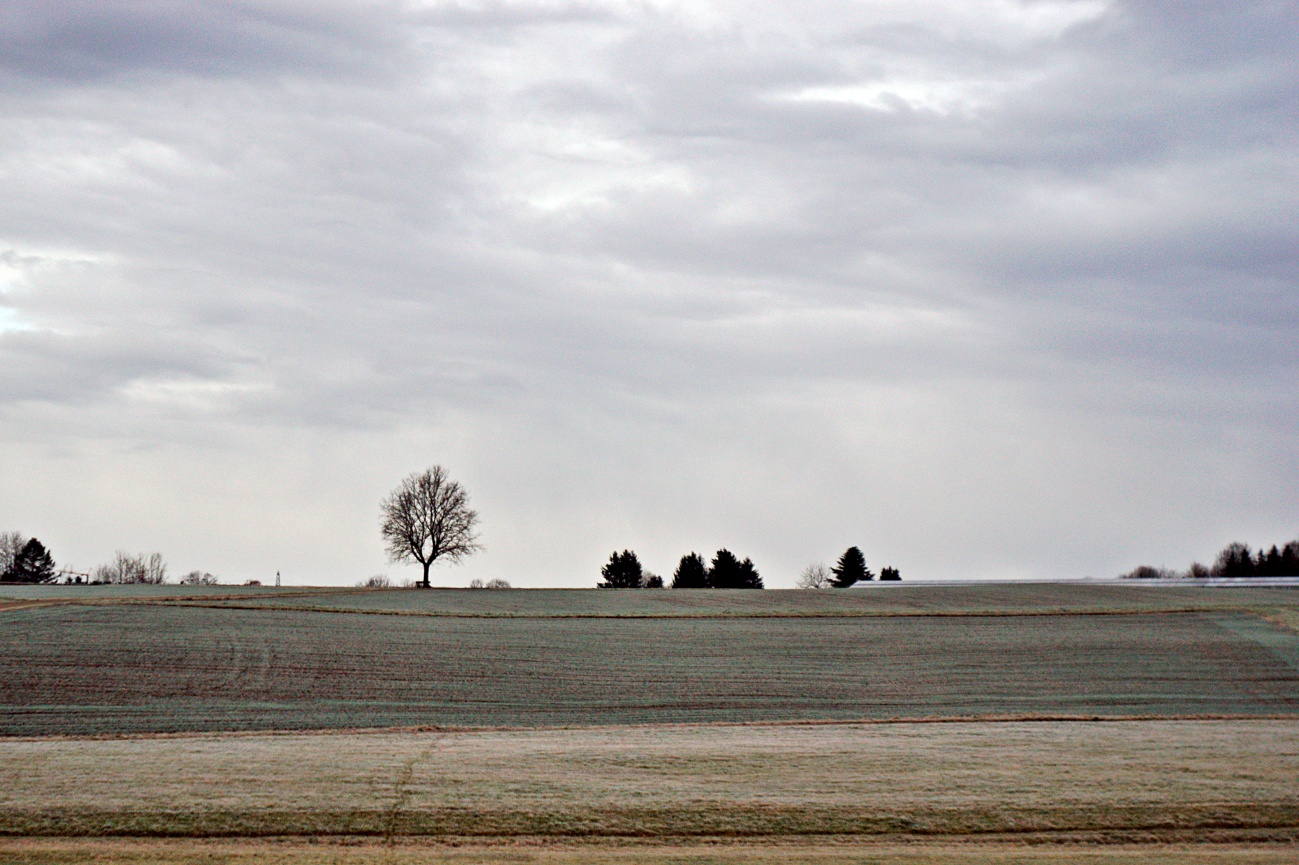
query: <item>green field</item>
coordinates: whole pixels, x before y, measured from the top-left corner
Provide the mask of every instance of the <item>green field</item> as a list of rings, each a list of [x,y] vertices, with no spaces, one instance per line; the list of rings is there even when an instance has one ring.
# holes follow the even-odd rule
[[[1299,590],[1031,584],[961,587],[877,586],[855,591],[409,591],[36,587],[0,603],[0,862],[556,863],[923,862],[1292,862],[1299,854]]]
[[[1299,608],[1299,588],[1221,587],[1149,585],[1134,581],[1126,583],[1031,583],[972,584],[968,586],[872,583],[843,591],[646,590],[600,591],[581,589],[480,590],[456,589],[385,589],[217,586],[0,586],[0,599],[41,600],[90,604],[147,603],[201,604],[423,615],[510,616],[836,616],[915,614],[949,614],[1215,610],[1228,611],[1274,607]]]
[[[577,616],[376,615],[365,611],[324,612],[213,603],[55,603],[0,611],[0,734],[17,735],[431,726],[466,727],[1005,716],[1270,716],[1299,712],[1299,635],[1230,605],[1203,612],[1143,612],[1141,608],[1100,613],[977,615],[946,600],[942,615],[778,615],[766,595],[792,606],[813,595],[835,601],[845,593],[679,593],[694,596],[745,594],[717,615],[623,616],[617,603],[639,610],[643,595],[670,593],[587,591],[614,614]],[[327,600],[412,599],[441,594],[475,601],[531,592],[392,592],[320,596]],[[735,609],[762,597],[761,615],[743,615]],[[858,597],[849,595],[834,612],[857,610]]]

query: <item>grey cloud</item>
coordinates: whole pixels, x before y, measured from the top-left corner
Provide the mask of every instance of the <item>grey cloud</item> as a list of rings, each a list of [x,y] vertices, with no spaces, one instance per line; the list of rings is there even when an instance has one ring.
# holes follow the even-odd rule
[[[1275,4],[1241,4],[1230,14],[1172,4],[1119,4],[1048,27],[1018,20],[1015,6],[951,8],[937,1],[901,8],[827,2],[746,9],[599,4],[435,4],[430,7],[205,4],[192,17],[167,4],[95,8],[78,24],[67,6],[18,5],[0,61],[9,74],[58,85],[0,94],[1,276],[9,318],[0,322],[0,437],[50,472],[119,474],[112,448],[154,448],[168,467],[190,455],[231,507],[269,513],[258,479],[300,466],[318,512],[327,500],[373,502],[411,462],[443,460],[462,472],[496,530],[483,571],[528,585],[512,568],[536,567],[536,582],[582,583],[589,549],[641,544],[659,559],[708,542],[750,550],[775,578],[851,543],[874,544],[908,573],[1102,573],[1230,531],[1265,530],[1299,517],[1275,492],[1296,476],[1284,447],[1296,437],[1297,308],[1293,13]],[[372,573],[378,553],[365,520],[328,524],[348,565]],[[167,528],[180,546],[207,536],[180,518]],[[1248,494],[1215,492],[1226,478],[1245,476]],[[35,533],[16,504],[0,520]],[[57,439],[68,456],[39,456],[40,442]],[[41,514],[98,522],[51,503]]]
[[[375,51],[390,51],[396,40],[397,8],[391,4],[351,4],[335,2],[241,2],[237,0],[204,0],[195,3],[160,0],[132,3],[85,3],[72,0],[9,3],[0,15],[0,69],[18,76],[74,83],[141,71],[220,75],[301,70],[331,72],[368,66]]]

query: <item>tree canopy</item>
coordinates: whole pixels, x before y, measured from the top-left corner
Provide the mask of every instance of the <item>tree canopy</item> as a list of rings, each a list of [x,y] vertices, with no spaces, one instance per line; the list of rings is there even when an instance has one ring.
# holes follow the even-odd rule
[[[610,559],[601,569],[603,581],[598,584],[598,588],[638,588],[642,587],[643,569],[635,553],[629,550],[625,550],[621,553],[615,552],[611,553]]]
[[[1193,578],[1290,577],[1299,576],[1299,538],[1280,546],[1274,544],[1267,550],[1260,548],[1256,555],[1246,543],[1232,542],[1222,549],[1211,568],[1194,561],[1185,572],[1163,567],[1157,568],[1146,565],[1139,566],[1120,577],[1129,579],[1180,578]]]
[[[429,571],[433,563],[441,559],[457,562],[481,549],[475,530],[479,514],[468,505],[468,495],[459,483],[450,479],[442,465],[435,465],[424,471],[411,474],[381,502],[381,533],[386,543],[388,554],[392,562],[417,562],[423,566],[422,588],[429,588]]]
[[[2,578],[7,581],[26,583],[51,583],[56,577],[55,564],[50,553],[42,543],[35,538],[28,539],[14,556]]]
[[[746,558],[742,562],[730,551],[723,548],[717,552],[713,559],[707,575],[708,587],[718,589],[760,589],[764,587],[762,580],[750,558]]]
[[[673,577],[671,585],[672,589],[689,588],[708,588],[708,572],[706,563],[702,556],[695,552],[691,552],[681,558]]]

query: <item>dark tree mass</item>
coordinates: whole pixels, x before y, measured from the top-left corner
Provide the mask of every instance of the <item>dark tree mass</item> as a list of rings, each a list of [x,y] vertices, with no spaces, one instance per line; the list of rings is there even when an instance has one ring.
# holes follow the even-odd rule
[[[675,589],[688,588],[708,588],[708,574],[707,565],[702,556],[694,551],[682,557],[674,574],[671,587]]]
[[[857,546],[851,546],[841,556],[838,562],[831,570],[834,575],[834,586],[838,588],[847,588],[861,581],[868,581],[874,579],[874,575],[868,568],[862,551]]]
[[[1135,579],[1172,578],[1188,578],[1299,577],[1299,538],[1279,547],[1275,544],[1266,550],[1260,548],[1256,555],[1248,545],[1240,542],[1231,543],[1221,550],[1211,568],[1197,562],[1184,571],[1142,565],[1121,577]]]
[[[609,560],[602,568],[601,573],[604,580],[598,584],[598,588],[642,588],[643,569],[635,553],[626,549],[622,553],[613,552]]]
[[[3,580],[10,582],[31,583],[46,583],[54,581],[56,577],[55,564],[50,553],[39,540],[33,538],[26,541],[13,557],[3,573]]]
[[[751,560],[746,557],[742,562],[728,550],[722,549],[715,555],[708,573],[708,587],[718,589],[760,589],[764,587],[761,578]]]

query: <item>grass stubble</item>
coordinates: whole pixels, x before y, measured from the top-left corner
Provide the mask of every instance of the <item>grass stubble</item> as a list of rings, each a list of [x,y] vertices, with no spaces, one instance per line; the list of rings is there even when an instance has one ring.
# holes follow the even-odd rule
[[[587,729],[299,735],[205,735],[81,740],[4,740],[0,798],[0,862],[570,863],[893,862],[1293,862],[1299,854],[1299,722],[1287,720],[623,726]]]

